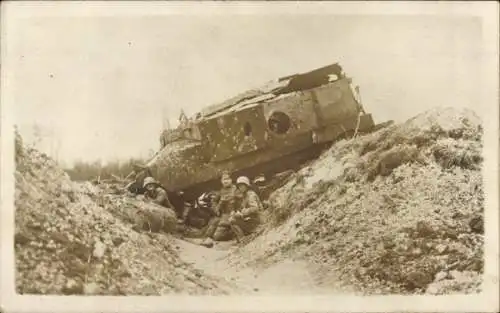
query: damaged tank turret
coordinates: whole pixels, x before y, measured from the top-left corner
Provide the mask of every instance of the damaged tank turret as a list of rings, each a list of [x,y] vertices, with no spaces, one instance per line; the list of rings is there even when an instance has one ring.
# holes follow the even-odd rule
[[[220,104],[210,106],[199,112],[192,118],[183,117],[179,126],[174,129],[165,130],[161,136],[161,150],[147,164],[155,177],[170,191],[184,193],[186,199],[193,199],[203,192],[215,188],[219,188],[219,178],[223,170],[227,170],[237,175],[245,175],[251,178],[261,175],[270,175],[295,168],[304,161],[316,157],[325,146],[345,136],[372,131],[375,125],[371,115],[365,112],[359,98],[357,87],[353,88],[351,78],[347,77],[339,64],[335,63],[306,73],[291,75],[269,83],[262,88],[250,90]]]

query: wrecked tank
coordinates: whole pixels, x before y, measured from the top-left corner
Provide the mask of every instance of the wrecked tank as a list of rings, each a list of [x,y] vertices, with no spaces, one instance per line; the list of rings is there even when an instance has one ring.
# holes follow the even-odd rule
[[[192,200],[205,191],[219,187],[219,178],[224,170],[230,171],[233,177],[245,175],[252,179],[258,175],[267,177],[298,167],[303,162],[317,157],[323,149],[335,141],[359,133],[371,132],[375,126],[371,115],[365,112],[360,100],[358,87],[353,87],[351,78],[345,75],[338,62],[312,71],[280,78],[260,88],[247,91],[222,103],[206,107],[191,118],[182,115],[178,128],[165,130],[160,137],[161,149],[147,164],[155,177],[171,192],[183,192],[185,200]]]

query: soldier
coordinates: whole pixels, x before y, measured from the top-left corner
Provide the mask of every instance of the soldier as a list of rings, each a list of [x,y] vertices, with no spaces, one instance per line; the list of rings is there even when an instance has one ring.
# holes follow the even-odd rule
[[[229,173],[230,172],[224,171],[221,177],[221,181],[222,187],[216,200],[213,207],[215,217],[210,221],[204,236],[208,238],[202,245],[209,246],[213,245],[211,239],[218,241],[229,239],[231,235],[229,220],[230,214],[234,211],[237,191],[236,187],[233,183]]]
[[[134,169],[132,173],[129,174],[126,178],[126,179],[130,178],[130,176],[134,175],[134,181],[127,186],[127,190],[128,190],[133,193],[138,194],[142,194],[146,191],[143,187],[144,181],[146,177],[151,177],[152,175],[150,169],[146,166],[142,165],[136,162],[133,166]]]
[[[262,202],[256,192],[251,189],[250,181],[246,176],[242,176],[237,179],[236,184],[242,198],[239,208],[230,215],[229,221],[230,227],[236,236],[237,242],[241,242],[242,238],[255,230],[260,223],[260,212],[263,208]]]
[[[173,208],[173,207],[169,200],[166,190],[162,188],[158,182],[152,177],[145,177],[144,182],[143,188],[147,191],[145,191],[145,196],[146,200],[159,205],[166,207]]]
[[[201,229],[206,226],[209,221],[215,214],[213,211],[212,206],[214,196],[212,191],[207,193],[203,193],[196,201],[194,205],[187,203],[184,207],[181,218],[178,222]]]

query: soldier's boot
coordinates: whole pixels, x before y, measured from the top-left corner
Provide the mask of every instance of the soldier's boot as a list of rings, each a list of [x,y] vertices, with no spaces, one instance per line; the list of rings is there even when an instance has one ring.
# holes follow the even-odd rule
[[[235,235],[236,239],[237,242],[240,243],[244,237],[245,236],[243,231],[240,226],[232,224],[231,227],[231,229]]]
[[[217,227],[217,223],[210,223],[207,227],[206,231],[205,232],[205,236],[208,238],[214,238],[214,235]]]
[[[231,231],[227,226],[223,225],[218,225],[212,237],[214,241],[222,241],[227,240],[228,235],[230,235]]]
[[[188,216],[191,211],[192,207],[190,206],[186,206],[182,212],[182,216],[181,217],[178,221],[180,223],[186,224]]]

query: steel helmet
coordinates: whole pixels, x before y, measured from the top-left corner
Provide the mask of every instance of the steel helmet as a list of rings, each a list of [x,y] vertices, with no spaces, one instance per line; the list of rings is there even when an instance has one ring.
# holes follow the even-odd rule
[[[146,177],[144,180],[143,187],[145,188],[147,185],[152,184],[157,184],[157,181],[152,177]]]
[[[238,178],[236,182],[237,185],[242,184],[244,184],[248,186],[249,187],[251,186],[249,178],[245,176],[242,176],[238,177]]]

